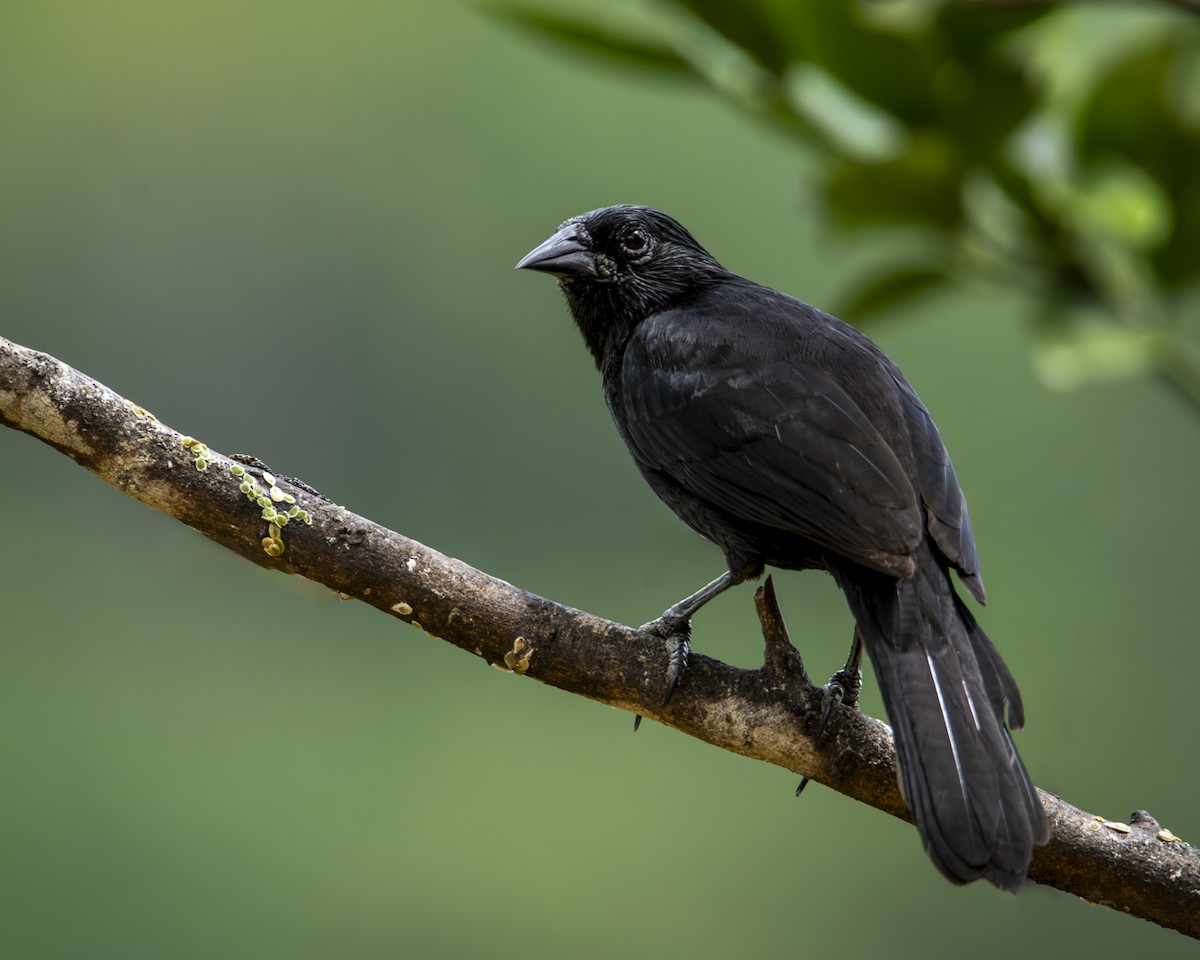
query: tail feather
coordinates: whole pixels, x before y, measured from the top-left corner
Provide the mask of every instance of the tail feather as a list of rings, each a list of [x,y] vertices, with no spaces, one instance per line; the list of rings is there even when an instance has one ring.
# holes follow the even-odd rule
[[[946,877],[961,884],[983,877],[1000,888],[1016,891],[1025,877],[1034,845],[1046,842],[1049,828],[1035,790],[1003,721],[1006,707],[1014,730],[1023,722],[1023,708],[1015,682],[993,645],[956,594],[945,567],[928,553],[912,578],[899,581],[855,566],[834,571],[855,615],[880,684],[885,706],[893,727],[898,757],[900,786],[931,859]]]

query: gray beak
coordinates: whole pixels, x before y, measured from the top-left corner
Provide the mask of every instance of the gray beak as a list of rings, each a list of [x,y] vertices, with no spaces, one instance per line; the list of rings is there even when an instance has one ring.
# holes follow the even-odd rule
[[[551,237],[524,256],[517,264],[515,269],[532,269],[557,275],[561,277],[594,277],[598,275],[595,258],[591,251],[577,239],[577,228],[575,224],[566,224]]]

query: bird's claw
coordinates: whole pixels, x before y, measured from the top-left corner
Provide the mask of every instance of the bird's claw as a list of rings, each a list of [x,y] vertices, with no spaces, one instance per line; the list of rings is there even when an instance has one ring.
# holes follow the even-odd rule
[[[680,678],[687,667],[690,651],[690,640],[688,636],[675,635],[667,640],[669,651],[667,677],[667,684],[661,706],[665,708],[669,702]]]
[[[821,690],[822,706],[821,712],[813,738],[819,742],[824,738],[827,724],[833,713],[834,707],[840,704],[853,709],[857,708],[862,686],[861,657],[861,639],[856,635],[847,663],[835,673]],[[810,781],[808,777],[803,777],[796,789],[795,794],[799,796]]]
[[[680,679],[687,668],[690,651],[690,621],[664,616],[639,628],[639,632],[652,634],[663,639],[668,649],[668,664],[666,674],[666,688],[660,706],[665,708],[670,701]],[[637,714],[634,721],[634,732],[638,730],[643,716]]]
[[[815,735],[818,740],[823,737],[826,725],[833,711],[834,705],[841,704],[851,708],[857,708],[859,696],[862,688],[861,660],[862,656],[862,637],[856,630],[847,661],[843,667],[834,673],[822,690],[822,710]]]
[[[862,681],[861,671],[843,668],[835,673],[822,689],[822,710],[817,729],[817,738],[822,736],[835,707],[840,704],[852,708],[857,707]]]

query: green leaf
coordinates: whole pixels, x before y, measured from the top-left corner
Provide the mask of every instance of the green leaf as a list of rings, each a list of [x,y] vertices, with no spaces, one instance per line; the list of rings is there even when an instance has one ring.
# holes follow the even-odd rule
[[[1099,235],[1111,238],[1130,248],[1144,251],[1160,245],[1170,233],[1172,226],[1170,202],[1159,184],[1144,171],[1132,164],[1113,159],[1093,170],[1082,171],[1072,181],[1062,199],[1062,218],[1079,233],[1088,236]]]
[[[954,142],[938,136],[925,136],[912,140],[910,149],[897,159],[882,163],[841,163],[833,167],[826,185],[826,200],[834,220],[842,227],[854,228],[894,223],[912,223],[944,230],[952,228],[961,220],[961,193],[964,170]]]
[[[1053,12],[1050,4],[948,3],[938,6],[935,15],[939,28],[952,42],[958,53],[972,59],[990,54],[1004,38],[1028,27],[1036,21],[1046,18]]]
[[[1190,127],[1169,100],[1177,49],[1173,43],[1154,48],[1119,66],[1099,83],[1081,111],[1078,127],[1078,146],[1085,169],[1101,169],[1118,158],[1140,167],[1173,206],[1173,223],[1166,239],[1153,250],[1152,257],[1159,280],[1169,289],[1178,289],[1200,278],[1200,258],[1195,254],[1200,247],[1200,178],[1196,177],[1197,159],[1200,155],[1200,132]]]
[[[692,65],[665,43],[634,25],[616,22],[602,23],[592,19],[554,12],[542,7],[508,2],[488,2],[484,8],[511,23],[585,53],[608,60],[666,73],[695,76]]]
[[[914,38],[879,29],[863,18],[857,3],[815,2],[784,3],[779,8],[780,26],[791,60],[815,63],[846,88],[884,112],[908,124],[924,124],[934,111],[935,101],[930,74],[935,65],[928,62]]]
[[[1142,375],[1155,368],[1167,342],[1167,332],[1161,329],[1129,329],[1116,326],[1107,313],[1081,311],[1081,315],[1068,322],[1043,327],[1034,347],[1034,366],[1040,380],[1051,389],[1072,390],[1089,383],[1118,381]]]
[[[858,325],[864,320],[924,296],[949,280],[946,272],[938,267],[916,266],[878,275],[856,290],[854,294],[840,304],[836,313],[848,322]]]
[[[756,62],[778,77],[796,54],[783,41],[778,26],[762,4],[747,0],[734,3],[727,0],[678,0],[678,5],[686,9],[729,42],[749,53]]]
[[[789,71],[784,87],[788,100],[798,115],[809,122],[840,155],[856,160],[881,162],[895,158],[907,145],[907,132],[903,125],[871,103],[860,98],[821,68],[811,64],[803,64]]]

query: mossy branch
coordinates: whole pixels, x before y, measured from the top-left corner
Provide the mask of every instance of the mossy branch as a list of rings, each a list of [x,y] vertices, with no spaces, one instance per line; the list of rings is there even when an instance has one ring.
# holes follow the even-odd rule
[[[501,668],[658,721],[720,748],[780,766],[900,818],[910,819],[897,787],[891,733],[885,724],[852,710],[837,710],[819,742],[813,737],[822,703],[787,637],[769,582],[756,597],[765,640],[764,666],[755,670],[740,669],[695,653],[670,706],[660,707],[668,651],[663,643],[626,627],[536,596],[333,504],[299,482],[272,476],[250,462],[227,457],[159,422],[145,410],[56,359],[0,338],[0,423],[44,441],[134,499],[170,515],[249,561],[284,573],[301,575],[416,626]],[[1029,876],[1036,881],[1200,939],[1200,850],[1179,840],[1140,811],[1126,824],[1103,820],[1042,791],[1052,828],[1050,844],[1036,850]]]

